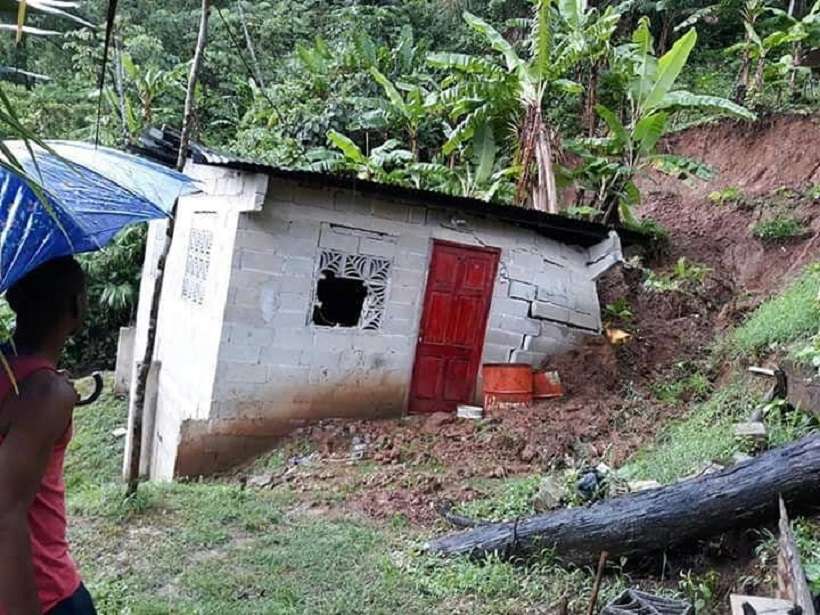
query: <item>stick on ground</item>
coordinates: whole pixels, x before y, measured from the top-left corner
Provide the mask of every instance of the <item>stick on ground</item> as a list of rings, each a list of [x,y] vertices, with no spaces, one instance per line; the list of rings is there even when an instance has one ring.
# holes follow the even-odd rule
[[[594,583],[588,611],[588,615],[594,615],[597,609],[598,597],[606,564],[608,557],[608,553],[605,551],[600,554],[595,581]]]

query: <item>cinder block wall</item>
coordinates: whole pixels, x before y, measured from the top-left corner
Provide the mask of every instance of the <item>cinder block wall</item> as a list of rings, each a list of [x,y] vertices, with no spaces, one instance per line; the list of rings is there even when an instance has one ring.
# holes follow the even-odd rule
[[[503,250],[490,313],[484,357],[484,362],[527,362],[538,366],[548,355],[569,349],[582,334],[600,332],[600,315],[595,284],[588,268],[589,251],[544,238],[536,233],[494,220],[457,215],[444,210],[363,197],[351,191],[306,187],[290,181],[271,180],[263,211],[240,216],[211,417],[217,420],[270,419],[272,433],[295,421],[335,416],[376,417],[402,415],[407,403],[430,256],[434,239]],[[383,326],[377,331],[320,328],[310,324],[320,255],[324,249],[390,259],[391,268]]]
[[[366,197],[348,190],[320,189],[246,173],[195,165],[188,170],[203,182],[204,193],[181,200],[176,233],[163,289],[157,359],[161,361],[155,426],[151,448],[151,477],[161,479],[212,472],[261,453],[297,424],[323,417],[377,417],[401,415],[406,408],[433,239],[501,249],[501,260],[492,298],[483,362],[542,362],[548,355],[569,349],[581,335],[600,331],[600,316],[592,263],[600,263],[602,248],[583,249],[544,238],[537,233],[492,219],[462,215],[441,209]],[[310,324],[321,255],[326,250],[390,261],[383,316],[379,330],[329,329]],[[201,302],[185,295],[191,232],[205,230],[212,236],[211,252]],[[135,363],[143,356],[148,309],[163,228],[158,223],[152,229],[141,294]],[[475,397],[482,396],[480,380]]]
[[[186,421],[206,421],[211,415],[213,388],[223,328],[223,316],[227,300],[236,228],[240,212],[253,207],[253,199],[263,188],[264,181],[258,176],[222,169],[189,165],[187,172],[202,183],[203,193],[179,199],[174,238],[166,265],[154,358],[161,366],[158,377],[155,420],[148,450],[143,450],[143,467],[148,467],[151,478],[168,479],[175,475],[179,445],[185,438]],[[166,225],[165,221],[151,223],[141,284],[132,375],[133,380],[146,349],[150,310],[157,273],[157,264],[165,241]],[[184,286],[193,232],[209,240],[207,268],[201,271],[201,283],[197,298]]]

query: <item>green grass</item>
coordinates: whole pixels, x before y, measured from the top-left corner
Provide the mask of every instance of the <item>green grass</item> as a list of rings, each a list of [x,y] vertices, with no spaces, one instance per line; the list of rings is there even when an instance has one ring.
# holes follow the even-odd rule
[[[465,503],[459,507],[459,512],[469,517],[485,521],[498,521],[512,519],[533,514],[533,501],[539,490],[541,479],[538,475],[511,478],[503,481],[495,481],[481,486],[492,492],[490,496]]]
[[[112,435],[115,429],[127,426],[127,412],[125,400],[118,398],[110,393],[112,382],[111,378],[106,378],[106,392],[97,403],[87,407],[76,409],[74,417],[74,436],[69,448],[65,466],[66,485],[69,492],[92,486],[99,486],[116,480],[121,474],[122,460],[125,438]]]
[[[137,615],[249,614],[464,613],[513,614],[535,610],[567,598],[572,612],[579,612],[587,603],[593,578],[589,570],[561,568],[548,554],[521,563],[498,560],[443,560],[421,554],[420,546],[429,533],[420,534],[400,517],[380,525],[338,509],[310,515],[311,501],[286,487],[273,490],[242,489],[238,484],[205,481],[142,485],[135,497],[125,500],[119,479],[123,442],[110,433],[125,422],[125,401],[106,395],[99,403],[77,412],[74,439],[66,459],[73,552],[102,615],[127,613]],[[539,483],[538,477],[492,482],[498,497],[469,505],[470,513],[487,518],[505,518],[528,512]],[[627,581],[617,573],[605,580],[602,602],[622,590]],[[274,453],[260,460],[255,469],[278,469],[284,462],[283,455]],[[372,466],[362,464],[361,472],[372,471]],[[333,494],[322,493],[323,503]]]
[[[527,561],[511,562],[493,556],[478,562],[466,559],[446,560],[430,557],[415,557],[402,570],[416,585],[418,591],[433,598],[443,606],[441,613],[450,608],[459,613],[506,613],[513,614],[546,611],[546,607],[555,607],[565,598],[570,613],[585,613],[589,603],[594,576],[591,570],[561,567],[548,552]],[[616,570],[604,578],[599,603],[604,604],[613,599],[629,586],[629,579]]]
[[[707,401],[699,404],[685,417],[664,430],[654,445],[638,453],[619,473],[630,480],[655,480],[663,484],[671,483],[681,478],[700,471],[704,465],[713,461],[728,460],[734,452],[743,450],[743,443],[734,439],[732,426],[755,409],[757,402],[750,397],[744,381],[740,380],[716,393]]]
[[[702,401],[708,398],[712,390],[712,384],[704,374],[698,371],[685,374],[655,383],[651,387],[652,392],[656,399],[666,404],[673,405],[690,401]],[[689,372],[691,365],[680,365],[677,371]]]
[[[401,541],[404,549],[411,544],[395,526],[391,532],[361,520],[349,518],[323,519],[292,514],[294,495],[288,491],[258,491],[222,483],[143,484],[135,498],[123,499],[123,487],[118,481],[124,441],[110,433],[126,421],[125,401],[106,394],[98,403],[76,412],[75,435],[67,456],[66,473],[73,551],[102,614],[215,613],[369,613],[424,612],[435,608],[435,603],[400,573],[390,556]],[[264,467],[278,467],[282,461],[271,454]]]
[[[779,216],[769,220],[759,222],[755,224],[752,230],[752,234],[756,238],[766,242],[776,242],[802,236],[806,233],[806,227],[799,219],[788,216]]]
[[[795,523],[795,537],[801,555],[802,563],[812,590],[815,594],[820,593],[820,521],[816,520],[801,519]]]
[[[820,307],[818,303],[818,289],[820,289],[820,267],[816,264],[810,267],[781,294],[764,303],[732,333],[725,340],[719,349],[728,353],[729,358],[747,357],[752,358],[781,349],[793,343],[810,337],[820,329]]]
[[[743,451],[748,444],[737,440],[733,434],[733,424],[746,419],[761,403],[754,393],[752,382],[745,374],[736,376],[732,383],[715,392],[710,398],[694,405],[688,415],[663,430],[656,443],[637,454],[621,471],[621,475],[629,479],[656,480],[662,483],[669,483],[696,472],[711,462],[728,462],[733,453]],[[813,265],[781,293],[763,304],[716,347],[716,357],[731,360],[756,358],[770,352],[806,343],[820,328],[820,306],[817,295],[820,284],[820,267]],[[800,438],[816,428],[816,420],[799,413],[782,413],[778,407],[770,407],[766,416],[771,446],[780,446]],[[706,396],[709,382],[696,372],[677,379],[657,383],[652,390],[659,400],[669,403],[677,403],[692,392],[695,400]]]

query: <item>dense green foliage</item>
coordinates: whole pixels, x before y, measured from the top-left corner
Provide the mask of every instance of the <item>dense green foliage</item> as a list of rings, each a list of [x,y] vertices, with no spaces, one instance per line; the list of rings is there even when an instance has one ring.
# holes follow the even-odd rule
[[[84,329],[72,338],[66,348],[64,362],[68,369],[82,372],[91,369],[111,369],[116,354],[119,328],[128,325],[133,319],[137,304],[140,275],[144,254],[145,226],[135,226],[127,229],[117,237],[114,243],[99,253],[81,256],[80,260],[88,277],[89,308]]]
[[[802,236],[807,232],[806,226],[800,220],[790,216],[777,216],[775,218],[757,223],[753,228],[753,236],[764,241],[774,242]]]
[[[599,102],[634,129],[628,149],[636,137],[645,152],[669,124],[735,108],[681,95],[685,89],[708,96],[732,97],[740,69],[737,48],[749,35],[740,16],[742,0],[727,0],[714,7],[704,1],[666,2],[600,2],[594,8],[581,1],[496,0],[489,2],[418,0],[397,3],[302,0],[247,2],[217,1],[198,101],[198,135],[207,143],[282,165],[356,170],[371,177],[505,201],[515,200],[511,184],[532,182],[526,131],[533,128],[531,110],[543,113],[549,144],[559,148],[565,140],[606,135],[606,126],[594,116]],[[121,1],[99,123],[103,142],[123,145],[149,124],[180,125],[186,66],[193,52],[199,2],[188,0],[188,11],[158,1]],[[22,47],[14,47],[13,37],[3,43],[10,64],[52,78],[33,87],[17,86],[10,93],[26,124],[43,137],[89,138],[96,132],[97,82],[102,54],[101,32],[64,27],[65,38],[25,38]],[[771,48],[768,59],[775,64],[793,43],[809,49],[819,26],[803,1],[799,25],[780,13],[789,3],[772,1],[754,23]],[[674,48],[675,41],[686,47],[663,77],[654,91],[646,77],[654,73],[655,59]],[[770,103],[792,86],[773,73],[764,71],[761,96]],[[93,23],[104,21],[105,0],[86,0],[81,14]],[[810,80],[803,69],[788,99],[798,101],[811,90],[796,87]],[[585,167],[569,179],[587,188],[594,170]],[[54,27],[54,17],[31,15],[31,24]],[[637,63],[645,68],[643,85],[632,83]],[[671,100],[658,104],[676,79],[679,83]],[[345,135],[357,148],[343,146],[331,135]],[[610,192],[633,199],[618,183]],[[694,48],[693,24],[700,30],[700,44]],[[612,113],[604,114],[610,130]]]

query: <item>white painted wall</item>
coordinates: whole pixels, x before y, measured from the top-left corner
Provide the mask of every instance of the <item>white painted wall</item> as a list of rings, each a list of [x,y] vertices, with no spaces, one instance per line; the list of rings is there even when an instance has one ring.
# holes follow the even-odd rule
[[[165,269],[154,359],[162,365],[158,375],[156,409],[151,449],[143,451],[144,467],[148,459],[152,478],[172,478],[183,424],[187,420],[207,420],[211,415],[212,396],[230,279],[235,233],[240,213],[259,206],[258,195],[266,189],[266,179],[255,175],[190,164],[185,172],[201,182],[203,193],[182,198],[178,204],[174,239]],[[145,352],[152,295],[156,277],[157,265],[164,243],[166,222],[153,222],[150,227],[140,292],[133,373],[134,377]],[[192,228],[212,233],[212,249],[203,302],[199,305],[182,296],[182,289]]]

